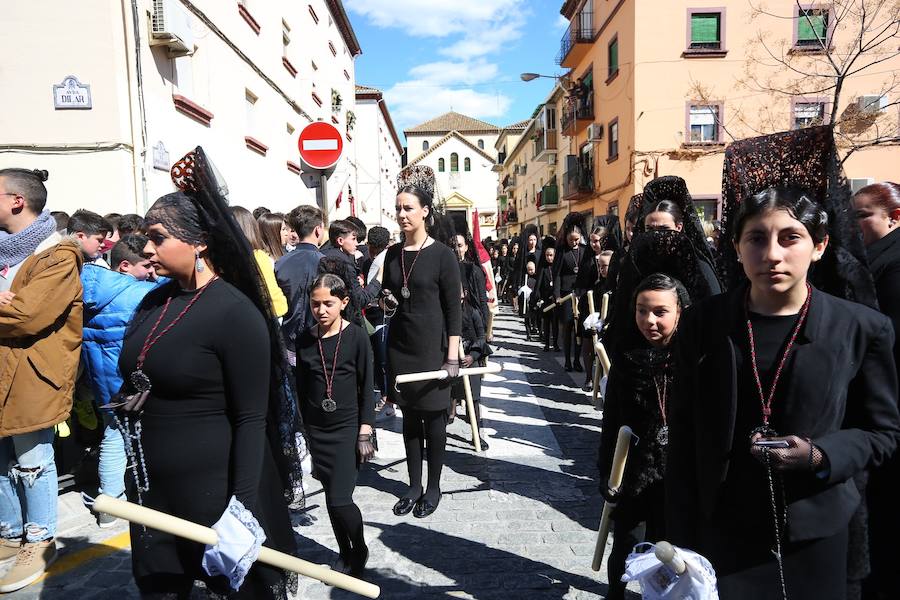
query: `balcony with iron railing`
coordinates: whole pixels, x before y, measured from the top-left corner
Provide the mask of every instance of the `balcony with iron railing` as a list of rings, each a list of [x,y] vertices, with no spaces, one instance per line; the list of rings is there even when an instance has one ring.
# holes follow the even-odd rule
[[[570,97],[565,101],[564,108],[560,118],[560,124],[563,136],[574,137],[594,121],[594,95],[592,91],[581,98]]]
[[[513,224],[518,223],[518,218],[517,211],[515,205],[510,205],[506,212],[506,217],[505,222],[508,224]]]
[[[594,40],[595,34],[593,23],[593,10],[583,10],[575,15],[560,42],[560,50],[556,58],[556,64],[566,68],[575,68],[588,53]]]
[[[503,190],[507,191],[515,187],[516,183],[516,174],[509,174],[504,177],[502,184]]]
[[[554,129],[541,129],[536,131],[533,137],[534,145],[534,160],[539,161],[549,161],[549,155],[556,155],[557,147],[557,131]]]
[[[555,184],[549,184],[544,186],[538,191],[536,201],[538,211],[541,211],[555,210],[559,205],[559,195],[558,186]]]
[[[563,191],[563,197],[567,200],[576,200],[593,192],[595,188],[594,181],[594,172],[592,164],[586,164],[582,161],[570,161],[570,166],[565,175]]]

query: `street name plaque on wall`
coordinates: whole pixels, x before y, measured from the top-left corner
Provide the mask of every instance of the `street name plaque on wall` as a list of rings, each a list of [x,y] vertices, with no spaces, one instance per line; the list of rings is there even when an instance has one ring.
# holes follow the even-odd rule
[[[92,109],[92,103],[91,93],[89,84],[82,84],[76,76],[69,75],[63,79],[61,83],[53,85],[54,105],[55,109],[61,110],[66,109]]]
[[[169,171],[171,165],[170,156],[161,139],[157,144],[152,147],[153,165],[154,169],[165,171]]]

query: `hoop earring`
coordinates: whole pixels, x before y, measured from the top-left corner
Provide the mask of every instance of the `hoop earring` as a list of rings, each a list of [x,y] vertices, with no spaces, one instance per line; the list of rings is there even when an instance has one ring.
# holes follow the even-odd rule
[[[195,268],[198,273],[205,271],[205,266],[202,260],[201,260],[199,251],[195,249]]]

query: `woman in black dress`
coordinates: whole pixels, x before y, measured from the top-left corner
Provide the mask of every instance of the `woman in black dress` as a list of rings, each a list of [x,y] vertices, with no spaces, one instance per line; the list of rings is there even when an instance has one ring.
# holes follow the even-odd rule
[[[676,341],[676,392],[670,409],[669,446],[666,480],[666,525],[671,541],[704,554],[716,570],[722,600],[750,598],[839,599],[846,598],[848,525],[861,500],[852,477],[883,462],[896,448],[900,425],[897,408],[897,377],[891,354],[893,332],[888,319],[870,308],[831,296],[806,282],[812,265],[822,260],[829,242],[827,214],[807,194],[791,188],[768,188],[743,200],[732,225],[736,252],[748,281],[684,311]]]
[[[570,213],[565,219],[557,241],[557,250],[553,270],[554,297],[558,300],[571,293],[576,294],[576,282],[590,250],[584,243],[584,217],[578,213]],[[571,299],[557,305],[555,310],[558,314],[558,319],[565,359],[565,371],[583,371],[580,358],[580,349],[577,344],[577,329]],[[574,363],[571,361],[574,353]]]
[[[283,448],[293,447],[298,422],[290,413],[295,405],[277,326],[249,245],[226,208],[219,184],[200,147],[173,167],[173,177],[184,191],[160,197],[146,215],[149,257],[158,273],[173,280],[144,297],[125,339],[119,365],[127,383],[123,391],[131,401],[142,402],[142,412],[119,416],[131,442],[127,447],[135,466],[137,500],[147,506],[209,527],[218,521],[235,497],[263,527],[267,546],[292,554],[296,552],[286,500],[292,472],[300,466],[296,456],[285,456]],[[195,580],[204,580],[208,589],[231,598],[284,598],[296,584],[279,569],[255,563],[237,593],[229,591],[238,582],[203,570],[204,545],[134,524],[131,528],[133,573],[143,598],[188,598]]]
[[[450,380],[458,375],[461,321],[460,302],[460,273],[456,256],[446,245],[439,243],[429,235],[428,227],[433,221],[433,198],[425,183],[402,186],[396,200],[397,220],[406,241],[389,248],[384,267],[384,287],[392,292],[399,304],[388,334],[388,364],[391,380],[401,374],[446,369],[450,378],[389,386],[390,400],[401,408],[403,413],[403,434],[409,474],[409,487],[392,509],[396,515],[404,515],[413,510],[416,517],[424,517],[434,512],[441,498],[440,477],[444,461],[448,412],[451,403]],[[423,494],[422,479],[422,463],[427,445],[428,485]]]
[[[559,351],[558,340],[559,334],[557,309],[544,312],[545,308],[555,302],[554,289],[554,264],[556,253],[556,249],[554,245],[545,242],[539,268],[535,293],[537,294],[539,303],[538,310],[542,320],[541,336],[544,343],[543,351],[548,353],[551,349],[551,344],[554,351]]]
[[[894,356],[895,365],[900,369],[900,185],[888,181],[867,186],[859,190],[853,198],[854,211],[861,230],[881,312],[891,318],[895,333]],[[900,479],[900,459],[896,454],[885,464],[870,473],[867,491],[869,517],[868,526],[870,557],[872,572],[865,584],[867,598],[888,598],[896,591],[895,570],[896,541],[900,535],[900,518],[896,506],[898,500],[897,483]]]
[[[365,542],[362,516],[352,497],[356,484],[359,466],[374,455],[373,426],[375,420],[371,346],[366,332],[359,326],[343,319],[341,315],[350,300],[346,283],[336,275],[326,273],[318,277],[310,288],[310,307],[318,323],[300,335],[297,341],[298,390],[313,463],[313,474],[323,485],[326,505],[340,552],[335,570],[356,575],[362,572],[368,558],[368,548]]]

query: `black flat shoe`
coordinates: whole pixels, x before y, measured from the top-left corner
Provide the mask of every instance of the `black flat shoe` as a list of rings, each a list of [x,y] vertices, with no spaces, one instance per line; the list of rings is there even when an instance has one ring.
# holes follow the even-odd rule
[[[592,392],[593,388],[593,386],[592,382],[588,382],[583,385],[581,389],[585,392]]]
[[[550,350],[549,346],[544,346],[543,349],[544,352],[549,352]]]
[[[331,569],[336,572],[344,574],[348,574],[351,572],[350,561],[346,560],[342,557],[339,557],[336,562],[332,564]]]
[[[556,346],[554,346],[553,349],[554,352],[559,352],[561,351],[560,347]]]
[[[415,503],[415,507],[413,511],[413,516],[417,518],[424,518],[435,512],[440,501],[440,496],[436,504],[431,504],[424,496]]]
[[[564,371],[569,372],[571,372],[573,369],[571,363],[566,362],[564,366]]]
[[[584,370],[581,364],[576,362],[575,364],[574,362],[574,371],[579,372],[583,372]]]
[[[403,516],[407,514],[413,510],[414,506],[417,506],[417,501],[413,499],[409,498],[402,498],[393,506],[393,513],[398,516]]]

